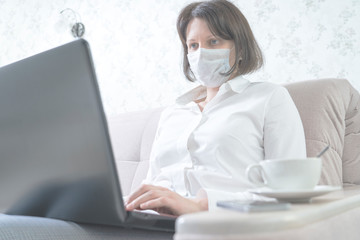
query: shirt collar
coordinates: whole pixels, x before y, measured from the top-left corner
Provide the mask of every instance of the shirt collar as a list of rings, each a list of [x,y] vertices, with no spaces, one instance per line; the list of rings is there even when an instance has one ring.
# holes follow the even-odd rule
[[[201,85],[200,85],[180,96],[176,99],[176,103],[180,105],[186,105],[192,102],[205,98],[207,93],[206,91],[206,87]],[[232,79],[230,80],[221,85],[219,92],[226,92],[231,90],[235,92],[240,93],[250,84],[249,80],[246,79],[241,76],[239,76]]]

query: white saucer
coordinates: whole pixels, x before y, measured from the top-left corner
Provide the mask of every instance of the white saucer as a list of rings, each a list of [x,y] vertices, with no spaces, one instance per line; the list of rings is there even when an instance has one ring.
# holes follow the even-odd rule
[[[255,194],[267,197],[275,198],[280,201],[283,201],[297,203],[306,203],[310,202],[311,198],[329,193],[333,191],[340,190],[343,188],[339,187],[323,185],[319,185],[314,188],[315,189],[309,190],[279,190],[267,188],[265,188],[249,189],[248,191]]]

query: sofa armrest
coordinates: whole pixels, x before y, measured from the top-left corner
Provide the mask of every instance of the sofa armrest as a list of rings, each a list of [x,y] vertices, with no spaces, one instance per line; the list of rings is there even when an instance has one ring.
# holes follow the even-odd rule
[[[176,233],[174,237],[175,240],[198,240],[202,239],[213,240],[217,239],[230,240],[283,240],[290,239],[294,240],[311,239],[315,239],[320,236],[325,239],[330,240],[344,239],[353,240],[357,240],[360,234],[360,230],[355,223],[360,221],[360,186],[351,186],[339,191],[313,199],[312,204],[293,204],[290,210],[286,211],[282,211],[247,213],[243,213],[224,209],[220,209],[213,212],[204,212],[185,215],[178,218],[176,222]]]

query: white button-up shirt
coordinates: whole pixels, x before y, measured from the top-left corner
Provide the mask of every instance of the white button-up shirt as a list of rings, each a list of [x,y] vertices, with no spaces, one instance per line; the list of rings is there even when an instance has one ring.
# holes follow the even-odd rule
[[[237,198],[248,198],[247,189],[256,187],[246,179],[245,172],[246,167],[265,159],[306,157],[306,150],[303,126],[297,109],[290,95],[284,87],[269,83],[252,83],[241,77],[236,77],[222,85],[214,98],[209,101],[202,112],[195,101],[206,97],[206,88],[202,86],[196,88],[178,98],[175,105],[164,110],[161,116],[150,159],[150,166],[146,182],[166,187],[186,197],[194,197],[201,192],[207,194],[210,210],[216,206],[216,201]]]

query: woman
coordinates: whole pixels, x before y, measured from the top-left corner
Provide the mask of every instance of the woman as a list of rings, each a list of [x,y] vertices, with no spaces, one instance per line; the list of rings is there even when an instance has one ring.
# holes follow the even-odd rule
[[[178,215],[211,209],[216,206],[216,201],[230,199],[252,197],[245,193],[246,189],[254,187],[245,177],[245,169],[249,165],[265,159],[306,157],[304,130],[297,110],[287,90],[283,87],[268,83],[251,83],[241,76],[253,72],[263,65],[262,55],[247,21],[238,8],[226,0],[215,0],[189,4],[181,12],[177,21],[177,29],[184,49],[183,70],[187,80],[199,82],[200,86],[178,98],[175,105],[164,110],[161,116],[150,159],[150,167],[146,182],[128,198],[126,208],[130,211],[136,209],[150,209],[163,213]]]

